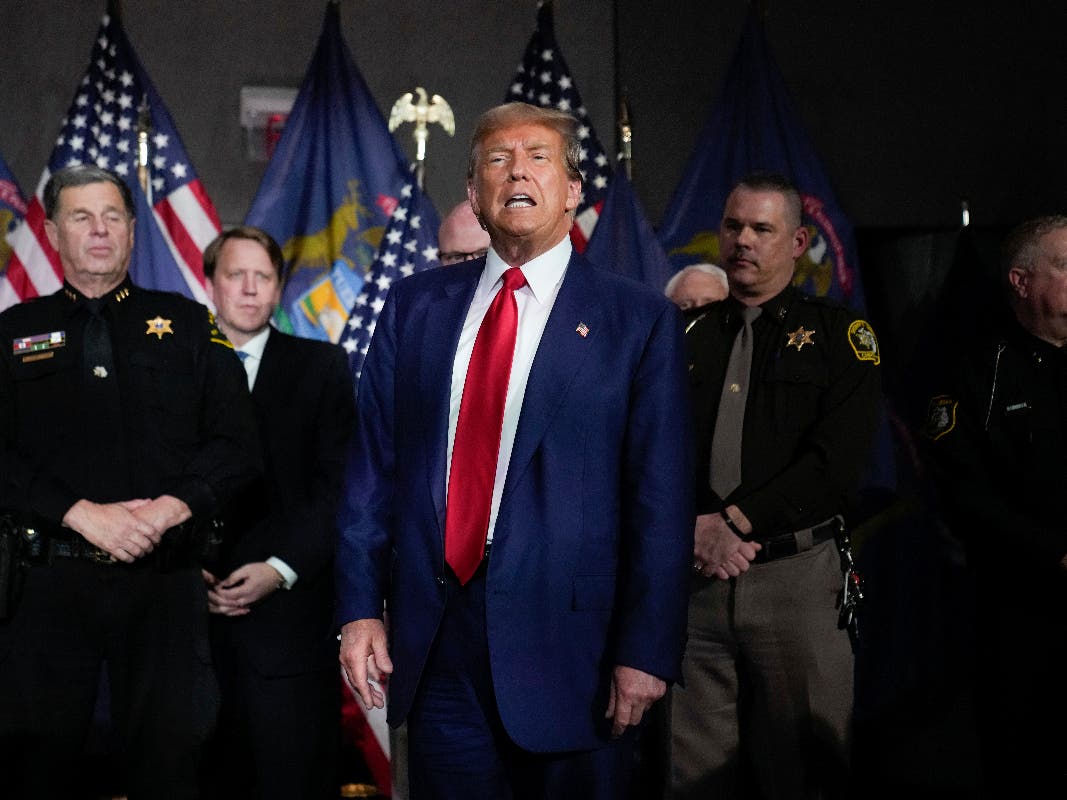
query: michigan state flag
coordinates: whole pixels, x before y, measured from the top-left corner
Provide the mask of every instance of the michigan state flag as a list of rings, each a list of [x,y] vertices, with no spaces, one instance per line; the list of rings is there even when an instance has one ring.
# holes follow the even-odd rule
[[[718,230],[726,198],[733,184],[752,171],[775,171],[790,177],[799,190],[803,201],[803,223],[811,233],[809,249],[797,262],[794,283],[808,294],[831,297],[861,313],[865,307],[852,227],[838,205],[814,149],[802,127],[781,74],[768,47],[763,27],[755,10],[750,10],[736,51],[717,100],[668,209],[659,236],[674,271],[694,262],[720,263]],[[862,485],[892,487],[896,486],[895,459],[887,420],[882,418],[872,460]]]
[[[839,207],[818,158],[801,125],[783,79],[771,53],[757,11],[750,11],[720,94],[667,211],[658,235],[675,271],[696,262],[720,263],[718,231],[725,200],[733,184],[750,172],[761,170],[779,172],[791,178],[803,195],[803,221],[811,233],[811,246],[798,262],[795,282],[808,293],[820,296],[829,295],[860,311],[864,306],[852,227]]]
[[[288,274],[276,323],[282,329],[304,336],[337,342],[379,248],[386,225],[397,206],[408,175],[408,161],[393,138],[341,35],[338,3],[328,3],[319,43],[245,222],[266,229],[282,246]]]
[[[6,269],[13,249],[7,240],[7,235],[14,230],[26,213],[26,206],[16,181],[2,156],[0,156],[0,309],[18,302],[19,298],[10,287],[6,277]]]

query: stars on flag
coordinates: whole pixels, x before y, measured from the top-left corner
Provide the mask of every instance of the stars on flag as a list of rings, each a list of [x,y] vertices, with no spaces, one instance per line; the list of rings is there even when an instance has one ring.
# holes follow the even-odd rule
[[[610,162],[592,127],[582,100],[555,38],[550,4],[540,3],[538,11],[538,25],[528,44],[524,57],[508,90],[506,101],[521,101],[570,113],[579,121],[578,134],[583,146],[579,166],[583,176],[583,190],[576,216],[576,225],[572,232],[572,239],[577,249],[583,250],[597,220],[611,175]]]
[[[147,164],[150,183],[145,198],[153,213],[137,215],[137,244],[143,256],[134,258],[131,268],[132,279],[149,288],[175,291],[206,303],[208,299],[203,286],[201,243],[211,242],[220,229],[217,212],[195,174],[170,115],[139,61],[117,18],[105,13],[91,49],[87,69],[80,78],[39,186],[56,170],[87,163],[111,170],[126,180],[139,203],[142,195],[137,168],[139,120],[149,123],[149,152],[156,157]],[[61,268],[54,251],[47,247],[44,230],[27,222],[42,212],[42,198],[36,195],[29,201],[32,212],[15,232],[13,252],[6,273],[0,274],[0,308],[21,300],[56,291]]]
[[[419,204],[429,202],[413,183],[407,183],[400,193],[400,201],[392,214],[376,258],[368,273],[360,293],[356,298],[340,342],[349,355],[350,366],[354,377],[358,378],[387,293],[395,281],[439,264],[436,231],[423,225]]]
[[[132,53],[127,46],[120,46],[120,35],[113,29],[114,21],[106,14],[91,57],[89,69],[82,80],[69,114],[56,141],[52,162],[53,168],[90,162],[123,176],[136,174],[138,115],[142,107],[149,103],[146,87],[140,86],[135,75],[138,69]],[[156,193],[168,194],[194,178],[182,153],[168,153],[173,136],[169,129],[170,121],[151,114],[153,157],[150,163],[151,185]]]

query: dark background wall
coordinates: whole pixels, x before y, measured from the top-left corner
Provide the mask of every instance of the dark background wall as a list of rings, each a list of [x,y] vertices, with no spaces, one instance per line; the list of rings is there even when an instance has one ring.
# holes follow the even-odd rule
[[[1067,4],[1023,1],[991,13],[963,3],[902,0],[893,4],[832,0],[816,3],[764,0],[766,36],[842,207],[856,225],[870,317],[882,335],[889,387],[910,382],[908,367],[926,317],[935,313],[954,255],[961,200],[967,200],[986,249],[974,275],[984,278],[1005,227],[1042,212],[1067,211],[1067,160],[1058,146],[1067,140],[1067,103],[1062,102],[1067,53],[1060,40],[1067,21]],[[628,97],[635,125],[634,184],[654,226],[659,224],[719,91],[749,7],[745,0],[556,0],[556,34],[602,143],[614,155],[618,91]],[[246,159],[238,94],[244,85],[298,87],[322,27],[325,2],[126,0],[121,4],[127,34],[174,118],[191,158],[225,225],[243,221],[266,166]],[[379,107],[386,116],[396,98],[419,85],[448,99],[457,119],[454,139],[435,126],[430,135],[426,188],[441,214],[464,198],[465,148],[478,113],[502,101],[536,22],[536,0],[341,0],[342,32]],[[34,191],[90,51],[106,0],[0,0],[6,62],[0,82],[0,149],[26,194]],[[397,132],[409,155],[415,154],[409,125]]]
[[[996,244],[1005,227],[1037,213],[1067,212],[1067,105],[1064,101],[1067,52],[1062,43],[1067,3],[1023,1],[980,12],[974,2],[836,0],[765,0],[769,43],[844,210],[856,227],[870,315],[882,338],[886,387],[897,402],[920,384],[910,366],[951,271],[964,286],[989,277]],[[936,522],[911,511],[864,544],[874,648],[861,657],[857,683],[857,745],[871,786],[885,786],[885,796],[935,796],[890,787],[936,785],[956,797],[975,783],[974,725],[966,689],[970,613],[959,555]],[[635,121],[635,185],[653,223],[658,224],[689,158],[736,46],[747,8],[745,0],[558,0],[555,31],[603,144],[613,153],[616,82],[626,88]],[[126,0],[123,5],[127,33],[173,115],[193,162],[226,225],[243,220],[265,167],[246,160],[237,106],[241,85],[298,86],[322,25],[324,3],[284,0]],[[431,132],[427,188],[440,213],[462,199],[466,144],[476,114],[501,101],[535,24],[535,0],[340,0],[345,40],[384,114],[399,95],[420,85],[447,98],[456,113],[456,137]],[[33,192],[88,58],[105,0],[0,0],[0,48],[5,56],[0,78],[0,149],[26,193]],[[959,205],[965,197],[973,213],[977,252],[970,262],[957,260]],[[978,305],[965,305],[966,331],[985,324]],[[411,154],[409,126],[400,133]]]
[[[1054,146],[1067,140],[1067,107],[1062,98],[1067,56],[1061,42],[1067,6],[1053,2],[1000,5],[996,13],[976,11],[974,4],[904,0],[893,4],[836,0],[814,3],[767,0],[767,34],[787,83],[844,208],[858,227],[944,227],[957,223],[960,199],[967,198],[978,224],[1005,225],[1038,212],[1067,208],[1067,161]],[[629,98],[635,122],[635,184],[654,224],[658,224],[702,127],[737,42],[747,5],[743,0],[557,0],[556,34],[603,143],[613,153],[616,73]],[[243,220],[264,168],[246,160],[237,111],[241,85],[298,86],[321,28],[324,3],[269,0],[206,2],[127,0],[122,5],[127,33],[174,117],[194,164],[227,225]],[[477,113],[501,101],[535,23],[535,0],[341,0],[344,37],[384,114],[399,95],[419,84],[449,100],[457,117],[455,140],[435,129],[431,135],[427,187],[440,212],[461,199],[466,141]],[[87,60],[104,1],[2,0],[4,67],[0,84],[0,148],[26,193],[33,191]],[[411,153],[410,126],[399,132]]]

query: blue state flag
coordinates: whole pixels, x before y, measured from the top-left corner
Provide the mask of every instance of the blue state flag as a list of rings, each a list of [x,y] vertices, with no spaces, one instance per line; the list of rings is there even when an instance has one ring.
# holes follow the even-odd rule
[[[660,239],[675,271],[696,262],[720,263],[718,232],[726,197],[734,183],[756,169],[778,172],[791,178],[802,195],[804,211],[803,220],[812,235],[809,250],[798,262],[795,283],[812,295],[831,296],[860,311],[865,306],[856,256],[853,228],[839,207],[815,151],[803,129],[782,76],[771,53],[757,11],[749,11],[740,42],[712,111],[659,229]]]
[[[152,209],[145,194],[141,192],[132,192],[137,220],[131,264],[131,278],[140,286],[158,288],[173,291],[175,271],[168,244],[159,226],[154,224],[142,224],[153,219]],[[137,266],[136,275],[132,269]]]
[[[610,182],[599,219],[585,253],[586,257],[595,264],[631,277],[662,291],[673,270],[656,236],[624,171],[619,169]]]
[[[245,222],[266,229],[282,246],[288,274],[276,323],[280,328],[303,336],[337,342],[341,336],[350,310],[360,293],[407,178],[408,162],[389,130],[341,35],[338,3],[329,3],[318,43],[286,124]]]
[[[26,214],[26,205],[14,177],[2,156],[0,156],[0,299],[9,294],[11,301],[0,304],[0,309],[19,301],[6,278],[6,272],[12,251],[12,245],[7,241],[8,234],[13,232]]]

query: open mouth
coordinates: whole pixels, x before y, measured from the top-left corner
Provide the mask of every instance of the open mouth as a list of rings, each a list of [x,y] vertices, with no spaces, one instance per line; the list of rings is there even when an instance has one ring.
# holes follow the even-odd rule
[[[527,208],[536,206],[535,202],[528,194],[517,194],[508,199],[505,204],[505,208]]]

